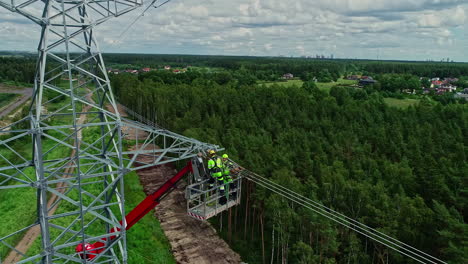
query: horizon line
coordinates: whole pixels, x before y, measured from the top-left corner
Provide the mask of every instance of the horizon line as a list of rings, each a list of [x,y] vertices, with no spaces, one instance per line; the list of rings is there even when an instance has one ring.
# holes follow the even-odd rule
[[[177,53],[158,53],[136,52],[107,52],[101,51],[102,54],[117,54],[140,55],[157,55],[180,56],[191,56],[230,57],[240,57],[263,58],[274,58],[297,59],[304,59],[327,60],[342,60],[365,61],[375,61],[398,62],[404,62],[408,63],[412,62],[421,63],[447,63],[449,64],[454,63],[454,64],[458,63],[463,64],[468,63],[468,61],[461,61],[427,60],[415,60],[393,59],[378,59],[352,58],[344,58],[340,57],[328,58],[318,58],[315,56],[304,56],[306,55],[298,56],[274,55],[233,55],[211,54],[199,54]],[[39,51],[21,50],[0,50],[0,54],[3,53],[27,53],[36,55]]]

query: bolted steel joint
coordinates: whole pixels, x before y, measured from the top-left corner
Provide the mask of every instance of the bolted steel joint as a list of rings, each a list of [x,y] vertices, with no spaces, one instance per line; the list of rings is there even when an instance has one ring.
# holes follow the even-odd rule
[[[35,128],[34,127],[31,131],[31,134],[36,135],[42,136],[40,135],[44,134],[43,129],[39,127]]]

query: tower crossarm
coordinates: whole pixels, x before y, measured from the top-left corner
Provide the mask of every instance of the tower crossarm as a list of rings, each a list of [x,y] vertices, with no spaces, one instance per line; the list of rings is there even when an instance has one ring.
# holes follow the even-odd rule
[[[40,25],[55,23],[59,23],[62,19],[63,13],[71,12],[79,8],[87,7],[96,17],[94,23],[97,22],[101,23],[109,18],[119,16],[129,12],[143,5],[144,0],[90,0],[86,1],[82,0],[58,0],[53,2],[66,6],[66,9],[62,10],[50,4],[53,1],[45,0],[0,0],[0,6],[5,8],[13,12],[20,14],[36,23]],[[76,26],[84,25],[82,24],[87,22],[78,20],[80,19],[75,19]],[[69,23],[74,20],[74,17],[69,16],[70,20],[67,24],[69,26],[73,24]],[[44,10],[48,11],[50,15],[46,16]]]
[[[188,159],[194,157],[200,152],[206,154],[208,150],[212,149],[220,152],[223,149],[217,145],[202,142],[198,140],[180,135],[165,129],[144,124],[127,119],[122,119],[122,128],[124,141],[132,147],[128,150],[123,152],[125,158],[128,162],[126,167],[130,170],[136,170],[181,160]],[[107,152],[109,156],[117,155],[117,153]]]

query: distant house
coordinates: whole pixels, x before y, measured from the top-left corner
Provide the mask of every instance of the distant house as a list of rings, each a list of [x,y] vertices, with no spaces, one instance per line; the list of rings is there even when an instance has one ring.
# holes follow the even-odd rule
[[[453,85],[448,83],[445,83],[441,85],[440,86],[437,90],[439,93],[439,91],[443,93],[446,92],[452,92],[456,91],[456,89],[457,87]]]
[[[164,67],[165,70],[170,70],[171,68],[171,66],[167,65],[165,66]]]
[[[108,73],[111,74],[119,74],[120,72],[120,70],[116,69],[110,69],[112,68],[108,69]]]
[[[452,83],[457,82],[460,80],[457,78],[445,78],[444,81],[446,83]]]
[[[149,68],[144,68],[140,71],[145,72],[149,72],[152,70]]]
[[[173,69],[173,73],[174,73],[178,74],[182,72],[178,69],[175,69],[174,71]]]
[[[457,93],[453,96],[456,98],[464,98],[467,102],[468,100],[468,93],[464,94],[466,93]]]
[[[431,88],[436,88],[440,87],[443,83],[442,81],[438,80],[433,80],[431,83]]]
[[[434,78],[432,78],[431,81],[438,81],[441,79],[438,77]]]
[[[359,80],[360,78],[360,76],[356,75],[350,75],[345,79],[350,80]]]
[[[128,69],[124,71],[127,73],[138,74],[138,70],[132,69]]]
[[[287,79],[285,80],[293,79],[294,78],[293,74],[289,73],[285,73],[287,74],[283,74],[282,79]]]
[[[359,86],[366,86],[371,85],[376,83],[377,81],[372,78],[373,77],[367,76],[362,76],[360,80],[359,81]]]

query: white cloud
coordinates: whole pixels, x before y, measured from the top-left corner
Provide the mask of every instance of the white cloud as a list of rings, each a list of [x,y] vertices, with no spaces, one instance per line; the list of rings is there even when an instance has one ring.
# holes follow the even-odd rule
[[[380,58],[393,59],[428,59],[427,55],[446,57],[468,61],[468,55],[464,51],[468,43],[467,35],[459,33],[468,31],[466,14],[468,10],[467,0],[297,0],[293,2],[281,0],[240,0],[236,1],[218,0],[197,1],[193,0],[173,0],[159,9],[151,9],[121,37],[121,33],[141,11],[137,11],[118,18],[99,27],[97,31],[103,51],[116,52],[181,53],[241,55],[296,55],[335,54],[335,57],[353,57],[375,58],[374,51],[379,50]],[[40,29],[4,9],[0,9],[0,49],[35,49]]]

